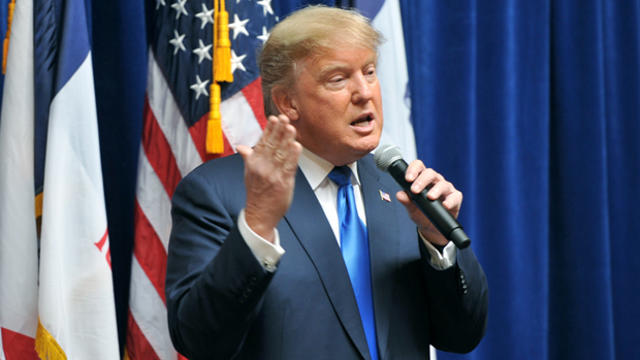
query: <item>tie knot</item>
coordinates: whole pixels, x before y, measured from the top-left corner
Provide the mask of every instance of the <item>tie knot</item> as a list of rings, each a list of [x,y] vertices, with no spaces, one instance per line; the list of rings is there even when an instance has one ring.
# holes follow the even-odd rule
[[[351,169],[347,166],[337,166],[329,173],[328,177],[335,183],[339,186],[342,186],[351,184]]]

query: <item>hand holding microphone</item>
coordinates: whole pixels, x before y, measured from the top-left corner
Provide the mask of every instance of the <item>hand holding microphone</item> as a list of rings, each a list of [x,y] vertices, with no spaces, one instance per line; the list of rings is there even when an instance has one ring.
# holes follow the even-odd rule
[[[412,201],[446,239],[453,241],[456,246],[461,249],[469,246],[470,240],[462,228],[462,227],[443,205],[439,199],[431,200],[427,196],[430,186],[417,193],[411,190],[412,182],[418,181],[419,177],[414,179],[409,183],[406,179],[406,174],[408,166],[397,147],[390,145],[382,145],[376,152],[374,156],[377,165],[381,170],[389,172],[391,176],[395,179]]]

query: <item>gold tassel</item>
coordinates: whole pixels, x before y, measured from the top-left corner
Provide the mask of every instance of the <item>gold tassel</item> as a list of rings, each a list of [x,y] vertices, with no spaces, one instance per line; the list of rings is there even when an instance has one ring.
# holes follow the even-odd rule
[[[225,8],[225,4],[224,0],[214,0],[215,21],[213,27],[213,65],[212,63],[213,80],[210,89],[210,105],[209,116],[207,124],[206,147],[207,154],[222,154],[224,151],[224,142],[221,121],[220,105],[221,101],[221,90],[218,82],[233,82],[233,76],[231,70],[231,43],[229,38],[228,21],[229,15]]]
[[[220,109],[221,95],[220,86],[214,82],[210,87],[210,105],[209,118],[207,124],[206,149],[207,153],[220,154],[224,152],[224,142],[222,134]]]
[[[229,28],[228,30],[229,15],[225,8],[224,0],[220,0],[220,6],[218,11],[215,15],[215,24],[217,36],[216,39],[214,59],[214,81],[219,82],[223,81],[228,82],[233,82],[233,76],[231,70],[231,43],[229,37]]]
[[[6,75],[6,66],[8,54],[9,46],[9,42],[11,31],[11,27],[15,5],[15,0],[12,0],[8,5],[8,10],[7,29],[5,37],[3,44],[3,50],[2,69],[2,73]]]
[[[57,342],[55,338],[47,331],[38,319],[38,326],[36,334],[35,345],[35,349],[41,359],[54,360],[65,360],[67,359],[66,355],[63,350]]]

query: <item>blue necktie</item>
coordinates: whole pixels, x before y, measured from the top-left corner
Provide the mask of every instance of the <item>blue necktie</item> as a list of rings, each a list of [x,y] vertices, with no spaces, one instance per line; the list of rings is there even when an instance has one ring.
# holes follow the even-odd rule
[[[373,360],[377,360],[378,356],[375,323],[371,285],[370,265],[367,230],[363,223],[358,216],[351,179],[351,170],[347,165],[333,168],[328,177],[339,186],[337,198],[337,203],[340,228],[341,251],[347,268],[361,317],[370,354]]]

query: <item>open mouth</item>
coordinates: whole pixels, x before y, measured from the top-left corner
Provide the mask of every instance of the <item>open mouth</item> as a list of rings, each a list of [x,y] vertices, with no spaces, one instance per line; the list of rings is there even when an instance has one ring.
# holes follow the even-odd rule
[[[371,113],[367,113],[358,117],[358,118],[349,124],[352,126],[367,126],[371,123],[370,122],[374,120],[373,114]]]

